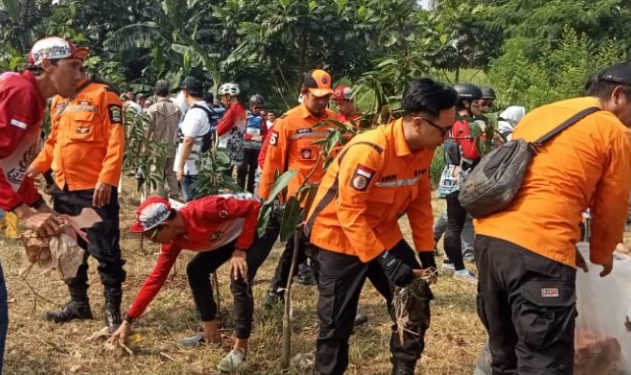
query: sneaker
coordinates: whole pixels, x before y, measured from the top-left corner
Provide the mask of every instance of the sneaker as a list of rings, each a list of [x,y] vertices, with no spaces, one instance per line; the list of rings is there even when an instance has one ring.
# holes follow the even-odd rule
[[[441,271],[447,273],[451,273],[455,272],[455,268],[454,263],[446,261],[444,261],[441,266]]]
[[[238,349],[230,350],[230,353],[223,358],[220,362],[218,366],[218,370],[222,372],[231,372],[235,371],[244,365],[245,359],[245,354],[242,350]]]
[[[178,345],[186,347],[194,347],[202,345],[206,343],[206,341],[203,336],[202,333],[197,333],[197,334],[191,337],[185,338],[178,341],[177,342]]]
[[[474,285],[477,285],[478,281],[478,279],[475,274],[474,274],[466,269],[463,270],[455,271],[453,275],[453,277],[455,280],[467,282]]]

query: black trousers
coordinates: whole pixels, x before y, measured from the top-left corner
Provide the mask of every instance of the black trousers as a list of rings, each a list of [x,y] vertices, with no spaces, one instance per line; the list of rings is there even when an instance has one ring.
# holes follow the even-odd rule
[[[461,235],[466,221],[467,211],[462,206],[458,198],[459,194],[459,190],[446,196],[447,208],[447,230],[445,235],[444,244],[445,253],[454,264],[456,270],[460,270],[465,269],[462,252],[462,248]]]
[[[551,260],[512,243],[491,237],[478,235],[475,240],[475,257],[479,271],[477,306],[480,319],[488,331],[493,375],[573,375],[575,321],[576,316],[575,301],[575,288],[576,270],[572,267]]]
[[[288,239],[284,250],[276,267],[274,276],[270,284],[269,290],[275,292],[279,292],[282,294],[287,285],[289,278],[295,276],[299,269],[298,265],[309,259],[314,276],[317,280],[319,276],[319,265],[316,259],[318,251],[315,247],[310,244],[304,232],[301,231],[300,246],[298,254],[296,267],[294,269],[294,273],[290,276],[291,265],[294,249],[294,239],[295,233]]]
[[[210,275],[217,270],[220,266],[229,261],[234,251],[235,242],[233,242],[216,250],[199,253],[188,263],[187,268],[188,281],[193,295],[194,300],[202,321],[211,321],[215,319],[217,311],[210,280]],[[234,300],[234,321],[236,338],[243,339],[248,339],[251,333],[254,305],[251,286],[258,269],[267,257],[271,248],[266,248],[257,237],[252,246],[247,250],[246,261],[248,265],[248,279],[230,280],[230,287]]]
[[[251,193],[254,193],[255,177],[256,172],[258,165],[258,158],[260,149],[243,148],[244,155],[243,162],[239,166],[237,170],[237,184],[242,188],[246,190]],[[246,184],[246,177],[247,179],[247,187]]]
[[[126,273],[123,268],[125,262],[122,258],[120,246],[119,213],[118,193],[116,188],[112,188],[112,193],[110,202],[99,209],[92,207],[94,190],[69,191],[66,189],[62,190],[54,184],[52,191],[54,210],[59,213],[74,216],[79,215],[84,208],[93,208],[103,220],[87,231],[89,244],[79,238],[78,245],[87,251],[84,262],[78,269],[77,276],[68,282],[69,286],[87,289],[88,256],[93,256],[99,263],[98,270],[102,283],[105,287],[120,289],[120,284],[126,280]]]
[[[380,263],[376,260],[366,263],[361,262],[358,257],[319,249],[318,254],[318,262],[320,266],[320,276],[318,282],[319,295],[317,307],[319,319],[319,331],[316,347],[315,373],[322,375],[342,375],[348,366],[349,360],[348,352],[349,348],[348,341],[352,333],[361,290],[367,277],[386,300],[389,312],[392,316],[393,285],[388,279]],[[400,342],[396,324],[392,328],[390,347],[393,362],[406,363],[414,366],[424,350],[424,334],[429,326],[428,322],[411,322],[405,327],[416,332],[424,332],[419,336],[405,331],[403,344]],[[403,240],[389,251],[413,269],[422,268],[415,257],[414,250]],[[430,317],[429,302],[424,316]]]

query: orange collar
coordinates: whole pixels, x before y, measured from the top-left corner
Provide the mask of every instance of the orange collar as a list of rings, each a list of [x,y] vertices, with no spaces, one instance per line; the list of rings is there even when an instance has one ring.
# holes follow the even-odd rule
[[[412,153],[406,141],[403,129],[403,119],[401,118],[394,122],[393,128],[393,132],[395,145],[396,155],[401,157],[413,154]]]

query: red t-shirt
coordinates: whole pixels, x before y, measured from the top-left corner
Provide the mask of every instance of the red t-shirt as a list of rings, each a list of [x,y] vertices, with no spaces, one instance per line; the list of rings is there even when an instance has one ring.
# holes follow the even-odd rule
[[[451,135],[456,141],[460,146],[462,151],[463,157],[469,160],[474,161],[479,159],[480,157],[478,153],[477,147],[475,139],[471,136],[471,132],[470,125],[468,121],[464,119],[460,119],[455,122],[451,130]]]
[[[245,118],[245,108],[238,102],[231,105],[230,106],[218,124],[216,130],[218,136],[222,136],[230,131],[240,118]]]
[[[46,102],[36,83],[35,77],[32,72],[28,71],[23,74],[9,77],[0,82],[0,208],[5,211],[10,211],[23,203],[34,206],[41,198],[31,179],[25,176],[26,171],[40,150],[41,144],[41,132]]]
[[[230,195],[207,196],[189,203],[179,211],[186,228],[186,233],[176,237],[172,243],[166,245],[162,245],[158,260],[152,272],[145,281],[128,311],[128,315],[132,318],[140,317],[162,287],[170,271],[178,256],[183,249],[199,252],[213,251],[236,240],[235,248],[242,249],[249,249],[254,241],[257,228],[258,215],[261,206],[258,200],[252,199],[250,195],[242,194]]]

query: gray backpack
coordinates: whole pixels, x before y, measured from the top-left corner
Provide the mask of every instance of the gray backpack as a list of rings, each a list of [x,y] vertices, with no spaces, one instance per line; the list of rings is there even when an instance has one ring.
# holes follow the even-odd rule
[[[597,107],[590,107],[579,112],[534,142],[529,142],[523,139],[515,139],[510,141],[483,157],[479,164],[470,173],[460,191],[459,200],[462,206],[475,218],[481,218],[502,210],[509,206],[520,189],[529,166],[538,149],[545,143],[580,120],[601,109]]]

